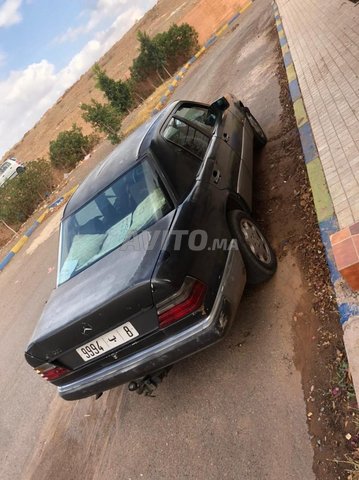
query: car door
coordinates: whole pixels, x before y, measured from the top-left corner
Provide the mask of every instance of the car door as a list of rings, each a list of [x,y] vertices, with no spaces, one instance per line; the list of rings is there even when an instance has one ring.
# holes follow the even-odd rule
[[[237,157],[236,152],[240,152],[242,147],[241,137],[241,133],[238,129],[237,121],[231,112],[217,112],[211,111],[207,105],[191,102],[184,102],[177,108],[171,121],[173,126],[175,120],[177,127],[177,134],[168,135],[168,127],[166,130],[167,137],[176,144],[180,144],[193,154],[202,160],[207,155],[213,159],[213,174],[211,178],[211,182],[221,189],[226,189],[235,190],[239,168],[239,154]],[[183,123],[183,132],[181,136],[179,124]],[[188,142],[188,137],[193,137],[193,141]],[[187,133],[190,127],[189,136]]]
[[[231,168],[231,173],[235,179],[230,185],[231,189],[239,194],[245,201],[249,208],[252,209],[252,178],[253,174],[252,170],[253,160],[253,133],[245,114],[244,108],[240,102],[232,95],[227,95],[226,99],[229,103],[229,108],[223,112],[221,120],[218,124],[217,129],[215,133],[216,137],[226,143],[232,152],[227,151],[225,156],[220,151],[216,161],[220,163],[219,170],[222,171]],[[231,163],[231,167],[225,163],[224,158],[230,159]]]
[[[240,161],[236,187],[236,191],[246,202],[249,208],[252,209],[253,163],[253,130],[249,123],[245,113],[245,109],[242,103],[237,100],[234,96],[229,95],[230,105],[229,111],[234,119],[235,128],[241,137],[241,143],[230,143],[240,157]]]
[[[192,108],[192,104],[187,104],[179,107],[166,122],[161,130],[161,136],[162,140],[158,143],[152,146],[154,152],[160,160],[161,169],[165,174],[179,200],[184,198],[194,183],[198,172],[206,155],[213,136],[213,127],[204,124],[201,119],[206,113],[205,109],[200,105]]]

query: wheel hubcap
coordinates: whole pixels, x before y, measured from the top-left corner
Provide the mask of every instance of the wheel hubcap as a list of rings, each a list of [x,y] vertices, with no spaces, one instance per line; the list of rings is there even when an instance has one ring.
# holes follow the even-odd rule
[[[260,231],[253,222],[248,219],[242,219],[240,225],[241,231],[247,245],[255,257],[263,263],[268,265],[271,261],[271,253],[267,242],[264,237]]]

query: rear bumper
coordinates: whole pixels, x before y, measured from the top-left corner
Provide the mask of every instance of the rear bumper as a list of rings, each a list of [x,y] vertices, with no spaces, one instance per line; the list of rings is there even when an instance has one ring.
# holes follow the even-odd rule
[[[240,252],[236,250],[231,250],[228,255],[222,279],[212,310],[208,316],[192,326],[176,334],[161,342],[117,362],[96,372],[58,387],[59,395],[66,400],[78,400],[115,387],[125,383],[142,377],[166,367],[207,347],[222,339],[228,331],[235,316],[237,309],[246,281],[245,269]]]

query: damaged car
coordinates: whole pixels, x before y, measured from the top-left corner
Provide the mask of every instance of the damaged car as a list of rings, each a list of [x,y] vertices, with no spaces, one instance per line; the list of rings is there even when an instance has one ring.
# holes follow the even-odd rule
[[[129,136],[91,173],[68,202],[61,221],[57,283],[45,307],[25,354],[26,360],[38,374],[56,386],[60,396],[66,400],[76,400],[93,395],[98,396],[104,391],[129,382],[129,389],[150,394],[173,364],[221,340],[229,330],[235,316],[246,283],[257,283],[268,280],[276,270],[275,253],[252,215],[253,152],[267,142],[264,132],[248,108],[232,95],[227,95],[209,105],[190,101],[174,102]]]

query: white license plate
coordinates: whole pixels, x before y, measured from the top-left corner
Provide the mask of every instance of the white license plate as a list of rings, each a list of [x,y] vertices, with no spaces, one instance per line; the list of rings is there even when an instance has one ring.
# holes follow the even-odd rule
[[[90,360],[125,343],[126,343],[139,336],[139,334],[133,325],[129,322],[128,322],[107,333],[76,349],[76,351],[85,362]]]

